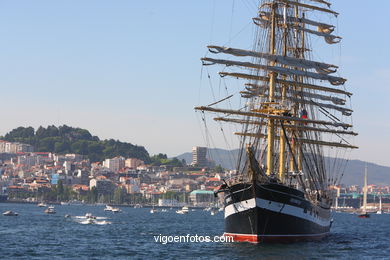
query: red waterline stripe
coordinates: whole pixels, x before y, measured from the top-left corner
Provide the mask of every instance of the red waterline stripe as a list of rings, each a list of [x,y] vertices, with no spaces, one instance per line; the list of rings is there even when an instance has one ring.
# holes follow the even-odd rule
[[[261,242],[272,243],[288,243],[302,241],[306,241],[319,240],[323,238],[329,234],[329,233],[316,234],[310,235],[274,235],[276,236],[269,235],[263,236],[259,235],[247,234],[242,234],[224,233],[224,236],[227,236],[232,237],[234,242],[244,242],[257,243]]]

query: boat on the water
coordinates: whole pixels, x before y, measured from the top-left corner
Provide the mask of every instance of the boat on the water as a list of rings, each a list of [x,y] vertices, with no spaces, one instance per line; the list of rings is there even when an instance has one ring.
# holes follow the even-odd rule
[[[119,208],[113,207],[111,211],[114,213],[119,213],[123,211]]]
[[[109,205],[106,205],[105,209],[104,207],[104,211],[112,211],[113,207]]]
[[[10,210],[6,211],[2,214],[5,216],[18,216],[18,213]]]
[[[47,207],[47,204],[43,202],[41,202],[36,205],[39,207]]]
[[[110,211],[114,213],[118,213],[122,212],[121,209],[108,205],[106,205],[106,208],[105,206],[104,211]]]
[[[186,206],[183,206],[181,209],[176,211],[177,214],[188,214],[189,210],[190,209]]]
[[[329,23],[330,17],[339,15],[330,8],[331,4],[323,0],[261,0],[254,21],[254,39],[251,50],[213,45],[207,46],[212,56],[201,59],[204,66],[219,64],[224,68],[220,74],[226,91],[218,91],[224,95],[216,99],[214,91],[209,105],[196,107],[200,114],[207,135],[211,135],[208,124],[207,112],[219,114],[214,119],[218,123],[218,128],[223,128],[223,123],[235,124],[239,130],[233,134],[239,137],[240,151],[236,164],[236,174],[222,184],[216,194],[224,193],[225,235],[233,237],[234,241],[259,242],[291,242],[321,239],[329,234],[331,226],[331,208],[334,195],[333,187],[339,184],[345,165],[340,150],[357,148],[349,138],[358,134],[351,130],[352,126],[351,111],[348,101],[352,94],[343,88],[346,79],[333,74],[337,72],[338,66],[313,60],[315,45],[311,45],[311,37],[322,37],[327,44],[337,44],[342,38],[333,34],[335,26]],[[207,83],[211,85],[214,80],[207,69]],[[229,90],[229,82],[238,81],[233,90]],[[242,83],[242,91],[237,92],[235,87]],[[314,53],[321,54],[321,48]],[[226,143],[225,131],[222,129]]]
[[[367,211],[367,164],[365,167],[364,183],[363,192],[363,204],[361,213],[359,214],[358,215],[359,218],[369,218],[370,216],[368,212]]]
[[[49,214],[55,214],[56,212],[54,206],[50,206],[46,208],[44,212],[44,213]]]
[[[379,200],[379,208],[377,212],[375,213],[378,214],[383,214],[382,203],[382,198],[380,195]]]

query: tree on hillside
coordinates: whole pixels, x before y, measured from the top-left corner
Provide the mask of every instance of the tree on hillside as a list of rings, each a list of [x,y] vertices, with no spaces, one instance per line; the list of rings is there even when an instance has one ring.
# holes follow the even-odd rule
[[[54,152],[60,154],[73,153],[85,155],[92,161],[101,161],[107,158],[111,158],[117,156],[121,156],[129,158],[137,158],[147,163],[150,162],[149,154],[143,146],[139,146],[113,139],[105,140],[100,140],[97,136],[93,136],[87,129],[76,128],[65,125],[57,127],[53,125],[46,127],[40,126],[35,133],[33,127],[19,127],[6,134],[3,139],[7,141],[25,143],[33,145],[36,151],[43,152]]]

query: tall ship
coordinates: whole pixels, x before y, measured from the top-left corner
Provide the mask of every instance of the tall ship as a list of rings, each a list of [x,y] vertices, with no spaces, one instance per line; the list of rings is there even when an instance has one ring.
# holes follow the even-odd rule
[[[226,93],[226,96],[213,100],[209,105],[196,107],[206,125],[206,117],[211,115],[218,125],[239,129],[234,134],[238,137],[240,150],[236,163],[236,174],[224,180],[224,183],[216,193],[224,193],[225,236],[233,236],[234,241],[259,242],[290,242],[321,239],[329,234],[332,222],[330,210],[335,193],[332,187],[338,185],[345,169],[347,160],[343,159],[351,149],[357,148],[353,143],[353,137],[357,135],[352,128],[350,98],[352,94],[345,89],[346,80],[337,74],[338,66],[314,59],[332,52],[325,49],[341,41],[341,37],[335,34],[335,26],[328,22],[337,19],[338,13],[331,9],[331,3],[321,0],[263,0],[258,3],[257,15],[253,18],[254,36],[251,49],[213,45],[207,46],[210,53],[201,59],[203,66],[219,65],[223,69],[219,76],[239,86],[241,90],[236,94]]]

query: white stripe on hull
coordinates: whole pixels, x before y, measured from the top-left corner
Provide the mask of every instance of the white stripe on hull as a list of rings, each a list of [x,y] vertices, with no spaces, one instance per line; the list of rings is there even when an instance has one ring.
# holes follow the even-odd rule
[[[330,226],[330,219],[323,219],[310,214],[309,211],[305,213],[303,208],[297,207],[290,205],[272,201],[262,199],[258,198],[254,199],[255,198],[231,204],[225,207],[225,218],[233,214],[255,208],[257,207],[271,211],[296,217],[310,221],[324,227]]]
[[[225,207],[225,218],[226,218],[231,215],[236,213],[245,211],[256,207],[256,202],[255,198],[247,200],[238,202],[231,204]]]

